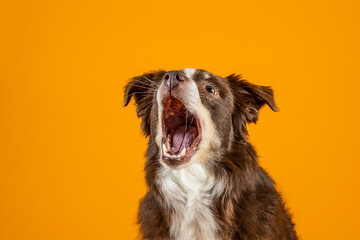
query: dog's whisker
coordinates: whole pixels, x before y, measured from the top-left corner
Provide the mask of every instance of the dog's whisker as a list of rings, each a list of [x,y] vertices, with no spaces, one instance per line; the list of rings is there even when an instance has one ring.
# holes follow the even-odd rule
[[[128,96],[132,96],[137,94],[148,95],[152,96],[157,92],[148,92],[150,93],[146,92],[134,92],[132,93]]]
[[[157,91],[157,88],[153,87],[140,85],[134,84],[133,87],[138,87],[136,88],[144,89],[145,91],[149,91],[147,90],[152,91]]]
[[[214,103],[219,105],[219,106],[225,110],[227,110],[226,106],[225,106],[218,102],[214,101]],[[202,96],[206,98],[208,98],[208,96],[203,95],[205,94],[200,93],[200,96]]]
[[[158,87],[158,84],[152,83],[150,83],[142,81],[143,82],[139,82],[139,84],[141,84],[151,87],[156,87],[154,88]],[[132,84],[135,85],[137,84]]]
[[[133,87],[136,87],[146,89],[156,90],[157,88],[153,86],[143,85],[134,84]]]
[[[143,76],[144,78],[145,79],[152,83],[156,85],[158,85],[158,83],[157,83],[145,76]]]
[[[153,101],[151,101],[148,103],[143,107],[142,108],[142,109],[146,109],[150,107],[153,103]]]

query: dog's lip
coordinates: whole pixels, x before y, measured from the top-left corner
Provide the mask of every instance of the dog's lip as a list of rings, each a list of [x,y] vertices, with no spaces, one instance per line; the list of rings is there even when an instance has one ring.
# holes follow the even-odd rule
[[[195,119],[197,131],[197,135],[188,147],[184,147],[178,152],[174,153],[170,145],[170,141],[168,133],[166,131],[165,108],[162,113],[162,122],[161,120],[162,128],[162,142],[161,146],[162,154],[162,161],[171,167],[175,168],[181,165],[190,161],[192,157],[198,149],[198,146],[201,140],[202,133],[202,129],[198,119],[196,115],[192,114],[193,118]],[[185,105],[183,104],[182,99],[173,97],[174,96],[169,96],[163,99],[164,102],[166,98],[170,97],[174,98],[182,103],[185,109],[186,109]]]

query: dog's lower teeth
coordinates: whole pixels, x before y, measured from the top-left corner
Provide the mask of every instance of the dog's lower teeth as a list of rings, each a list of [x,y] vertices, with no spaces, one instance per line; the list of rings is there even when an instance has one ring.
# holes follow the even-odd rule
[[[186,149],[184,148],[179,155],[181,156],[185,156]]]

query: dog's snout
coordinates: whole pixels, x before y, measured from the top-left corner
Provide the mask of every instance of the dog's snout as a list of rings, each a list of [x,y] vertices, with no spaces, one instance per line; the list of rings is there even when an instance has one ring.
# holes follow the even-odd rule
[[[164,75],[164,84],[171,90],[172,90],[181,82],[185,80],[185,78],[182,74],[181,72],[177,71],[170,71]]]

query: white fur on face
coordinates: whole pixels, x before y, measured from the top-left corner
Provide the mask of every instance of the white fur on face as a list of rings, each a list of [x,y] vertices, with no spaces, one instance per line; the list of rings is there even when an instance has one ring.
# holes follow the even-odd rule
[[[159,89],[161,89],[164,84],[163,82],[162,82],[159,87],[158,90],[156,97],[157,98],[158,108],[158,121],[159,121],[157,125],[157,132],[155,140],[160,150],[161,149],[162,139],[162,122],[163,106],[161,102],[160,96],[161,97],[159,93],[160,93]]]
[[[206,79],[210,78],[210,74],[206,72],[204,74],[204,78]]]
[[[196,69],[190,68],[186,68],[182,70],[189,79],[191,79],[192,75],[195,73]]]
[[[198,150],[195,152],[190,161],[177,169],[171,169],[159,159],[163,166],[158,173],[157,183],[168,205],[175,211],[171,217],[170,234],[177,240],[211,240],[218,239],[217,235],[218,227],[211,209],[213,189],[217,188],[212,175],[206,168],[206,163],[210,160],[214,153],[211,152],[211,147],[216,147],[220,146],[219,138],[209,112],[202,103],[196,83],[191,78],[197,70],[189,68],[182,70],[190,80],[186,85],[186,90],[182,92],[182,100],[186,108],[198,118],[201,126],[202,139],[198,146]],[[163,110],[161,102],[161,97],[158,91],[157,98],[159,109],[158,115],[159,119],[156,141],[161,150],[162,132],[161,122]]]

